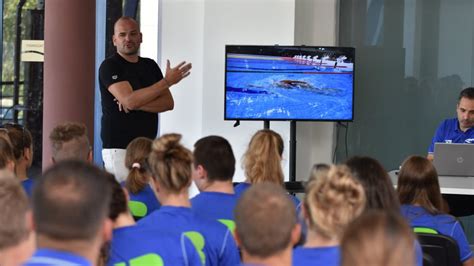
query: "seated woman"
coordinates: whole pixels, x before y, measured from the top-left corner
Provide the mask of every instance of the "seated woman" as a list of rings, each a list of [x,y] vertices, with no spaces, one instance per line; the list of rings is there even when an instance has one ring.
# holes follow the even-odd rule
[[[443,202],[441,194],[436,170],[432,164],[427,158],[419,156],[410,156],[402,164],[399,174],[397,188],[398,197],[402,205],[402,215],[408,220],[412,227],[427,227],[436,230],[438,233],[449,236],[456,240],[459,247],[461,260],[464,266],[470,265],[474,265],[473,254],[471,250],[465,234],[459,222],[452,216],[443,213]]]
[[[149,214],[155,210],[159,209],[160,205],[155,192],[154,183],[149,172],[146,168],[146,161],[151,151],[152,140],[144,137],[138,137],[128,144],[126,151],[125,165],[129,171],[126,181],[122,185],[128,190],[130,198],[129,206],[133,216],[137,220]]]
[[[256,131],[251,139],[247,149],[242,159],[244,171],[246,176],[246,180],[235,187],[235,193],[238,197],[253,184],[264,182],[276,183],[284,187],[284,176],[281,164],[284,146],[282,137],[274,131],[267,129]],[[292,199],[296,206],[299,206],[300,202],[298,198],[291,196]]]
[[[341,243],[341,266],[360,266],[373,265],[396,266],[411,266],[415,265],[415,259],[414,248],[415,238],[413,233],[404,219],[397,213],[391,211],[373,210],[369,210],[353,221],[348,227],[344,233]]]
[[[152,149],[148,161],[155,182],[157,194],[162,206],[160,208],[138,222],[139,226],[150,227],[172,233],[184,234],[189,237],[195,246],[199,253],[203,264],[208,265],[238,265],[240,261],[238,250],[231,233],[224,225],[216,221],[203,218],[193,211],[191,209],[188,190],[192,181],[192,169],[193,155],[189,150],[180,144],[181,135],[177,134],[166,134],[153,141]]]
[[[304,246],[296,248],[293,253],[293,265],[321,265],[334,266],[339,265],[339,249],[340,239],[347,225],[362,212],[365,206],[365,195],[362,185],[356,180],[352,176],[349,170],[346,166],[333,166],[326,175],[321,175],[316,179],[309,182],[306,188],[306,194],[303,204],[303,212],[306,224],[308,229]]]
[[[377,160],[373,158],[365,156],[355,156],[347,160],[345,164],[351,169],[351,171],[354,177],[363,185],[366,197],[366,202],[365,211],[379,210],[390,211],[396,213],[400,213],[400,204],[395,190],[387,172]],[[416,265],[420,266],[423,265],[423,256],[421,246],[417,240],[415,243]]]
[[[144,228],[137,226],[127,206],[127,194],[121,187],[112,174],[107,176],[112,193],[109,212],[109,217],[112,222],[114,230],[113,231],[112,240],[102,248],[98,265],[127,265],[131,264],[144,265],[177,265],[202,266],[199,256],[191,241],[181,234],[174,234],[149,228]]]

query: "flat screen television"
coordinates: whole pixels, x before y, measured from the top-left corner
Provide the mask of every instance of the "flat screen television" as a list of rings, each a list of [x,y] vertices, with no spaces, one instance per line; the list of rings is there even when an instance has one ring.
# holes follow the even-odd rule
[[[355,49],[350,47],[289,46],[260,46],[238,45],[225,45],[225,101],[224,120],[291,120],[314,121],[352,121],[354,108],[354,85]]]

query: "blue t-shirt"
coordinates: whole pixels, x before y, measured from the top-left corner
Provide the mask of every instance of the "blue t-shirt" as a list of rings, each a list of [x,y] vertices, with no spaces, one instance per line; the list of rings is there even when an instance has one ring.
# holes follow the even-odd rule
[[[160,204],[153,190],[150,185],[146,185],[143,189],[135,193],[128,191],[130,199],[129,202],[129,206],[133,216],[136,218],[141,218],[148,215],[154,211],[160,208]],[[125,188],[125,181],[120,184]],[[135,208],[131,206],[135,203]],[[134,209],[138,208],[138,212]]]
[[[465,132],[461,131],[459,127],[459,123],[457,118],[453,118],[451,119],[447,119],[441,123],[436,131],[428,150],[428,153],[434,153],[434,143],[474,143],[474,127],[470,128]]]
[[[426,227],[431,228],[439,232],[440,234],[449,236],[456,240],[458,244],[460,251],[460,257],[463,262],[472,257],[472,252],[464,232],[459,222],[452,216],[444,214],[440,214],[436,215],[431,214],[422,207],[410,205],[402,205],[401,208],[402,215],[407,219],[412,227]]]
[[[219,265],[223,266],[230,265],[234,266],[240,264],[240,259],[237,247],[230,231],[222,224],[199,216],[189,208],[185,207],[162,206],[159,210],[155,211],[148,216],[142,219],[138,222],[139,226],[152,227],[161,230],[178,234],[184,234],[189,237],[198,251],[202,262],[208,266],[215,266]]]
[[[48,249],[38,249],[28,261],[22,265],[27,266],[62,266],[66,265],[87,266],[92,266],[93,264],[86,259],[78,255],[68,252],[56,250]]]
[[[237,196],[237,198],[240,198],[245,191],[250,188],[251,184],[246,182],[242,182],[234,187],[234,191]],[[297,208],[300,206],[300,200],[296,197],[292,195],[289,194],[289,195],[291,199],[294,203]]]
[[[34,184],[34,180],[30,178],[28,178],[24,180],[23,179],[22,184],[23,188],[25,191],[28,197],[31,198],[32,194],[32,192]]]
[[[328,266],[338,266],[340,263],[340,250],[339,246],[334,246],[330,247],[316,247],[314,248],[298,247],[293,250],[293,266],[321,265]]]
[[[174,234],[156,230],[152,228],[145,228],[141,226],[128,226],[126,227],[118,228],[113,231],[113,236],[109,251],[109,258],[106,264],[112,266],[121,263],[126,263],[122,265],[130,265],[132,259],[135,264],[144,265],[175,265],[198,266],[202,265],[199,255],[189,239],[182,234]]]
[[[238,198],[235,194],[231,194],[218,192],[202,192],[191,199],[192,210],[196,213],[205,218],[218,221],[226,225],[229,230],[233,232],[235,228],[234,216],[233,212],[237,203]]]

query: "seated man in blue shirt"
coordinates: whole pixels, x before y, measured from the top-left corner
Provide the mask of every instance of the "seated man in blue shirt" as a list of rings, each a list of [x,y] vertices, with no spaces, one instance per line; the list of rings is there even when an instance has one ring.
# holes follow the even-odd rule
[[[433,160],[434,144],[438,142],[447,143],[474,143],[474,87],[470,87],[460,91],[459,99],[456,110],[457,114],[457,118],[447,119],[440,124],[432,140],[432,142],[428,150],[428,159]]]
[[[110,187],[107,183],[106,173],[89,163],[76,161],[65,161],[56,164],[45,172],[42,177],[37,180],[33,193],[33,223],[36,230],[38,249],[24,265],[78,265],[91,266],[96,264],[101,246],[112,237],[112,224],[107,217],[111,196]]]
[[[292,265],[292,248],[298,242],[300,235],[300,226],[297,222],[295,206],[281,186],[276,184],[264,182],[252,185],[241,197],[235,209],[235,216],[236,226],[235,235],[236,241],[241,249],[242,255],[242,262],[246,265],[287,266]]]
[[[194,146],[193,156],[194,160],[193,179],[201,193],[191,199],[192,209],[197,213],[206,218],[219,221],[228,227],[232,233],[235,226],[233,212],[239,198],[234,193],[232,180],[235,170],[235,159],[231,145],[225,138],[218,136],[207,136],[197,141]]]

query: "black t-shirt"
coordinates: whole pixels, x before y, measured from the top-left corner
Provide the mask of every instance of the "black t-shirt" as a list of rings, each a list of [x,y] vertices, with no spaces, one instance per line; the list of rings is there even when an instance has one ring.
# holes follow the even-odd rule
[[[137,63],[128,62],[117,53],[106,59],[101,65],[99,71],[99,80],[102,105],[101,136],[103,144],[103,148],[114,148],[125,149],[128,144],[134,139],[141,136],[154,139],[157,133],[158,119],[157,114],[138,110],[131,111],[127,113],[119,111],[117,103],[114,100],[114,96],[108,91],[108,87],[115,83],[123,81],[128,81],[134,90],[136,90],[147,87],[161,80],[163,76],[159,67],[153,59],[143,58],[140,57]]]

